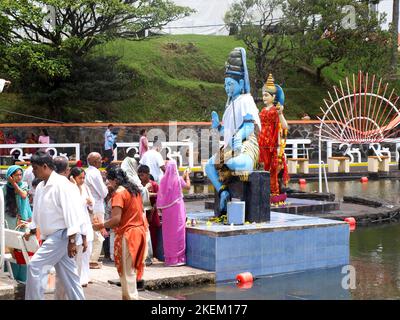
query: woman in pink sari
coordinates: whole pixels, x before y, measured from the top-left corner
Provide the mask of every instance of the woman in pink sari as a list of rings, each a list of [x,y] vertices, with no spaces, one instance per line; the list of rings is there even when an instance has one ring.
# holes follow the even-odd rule
[[[157,196],[157,209],[162,212],[162,225],[163,243],[165,262],[166,266],[180,266],[186,264],[186,257],[185,253],[186,247],[186,212],[183,197],[182,188],[189,189],[190,185],[189,172],[185,171],[183,178],[179,176],[176,161],[169,161],[166,166],[165,174],[160,182],[159,189]]]

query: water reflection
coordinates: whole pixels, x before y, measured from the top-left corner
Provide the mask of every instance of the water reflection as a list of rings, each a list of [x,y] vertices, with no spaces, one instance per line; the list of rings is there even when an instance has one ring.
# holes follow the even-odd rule
[[[356,289],[346,290],[342,289],[341,284],[343,277],[340,269],[317,270],[294,274],[270,277],[264,277],[256,281],[251,289],[245,290],[236,287],[235,283],[228,283],[175,290],[166,290],[162,293],[180,299],[214,299],[218,300],[229,299],[269,299],[363,299],[400,299],[400,223],[359,228],[350,235],[350,264],[356,268]],[[344,195],[365,196],[382,199],[400,205],[400,182],[395,180],[378,180],[364,184],[357,181],[345,181],[329,182],[330,191],[336,194],[336,199],[341,201]],[[212,193],[212,187],[207,185],[192,186],[190,193]],[[318,183],[312,182],[304,186],[302,190],[309,192],[314,192],[318,190]],[[297,189],[301,187],[297,184],[291,184],[290,188]]]
[[[385,179],[383,180],[370,181],[367,183],[362,183],[359,181],[334,181],[328,182],[330,192],[336,194],[336,200],[342,200],[344,195],[349,196],[364,196],[382,199],[395,204],[400,204],[400,199],[399,195],[400,187],[400,181]],[[310,182],[302,186],[295,183],[288,184],[290,188],[307,192],[318,192],[318,182]]]
[[[357,289],[351,291],[353,299],[400,299],[400,224],[384,225],[373,227],[360,228],[351,234],[350,241],[351,263],[356,269],[357,275]]]
[[[328,182],[330,191],[336,195],[336,200],[342,200],[344,195],[349,196],[363,196],[379,198],[395,204],[400,204],[400,199],[399,195],[400,189],[400,181],[396,180],[390,180],[386,179],[384,180],[370,181],[367,183],[362,183],[359,181],[334,181]],[[187,194],[203,194],[214,193],[214,187],[210,184],[192,184],[190,190],[185,192]],[[310,182],[304,185],[300,185],[297,183],[290,183],[289,186],[292,189],[308,192],[318,192],[318,182]]]
[[[239,287],[233,282],[205,286],[198,288],[185,288],[163,291],[162,294],[172,296],[178,299],[193,300],[204,300],[208,299],[217,300],[347,300],[351,298],[349,291],[342,288],[342,280],[344,275],[341,272],[343,268],[335,268],[331,269],[315,270],[307,272],[295,273],[284,275],[261,277],[255,280],[251,289],[243,289]]]
[[[350,235],[350,262],[356,271],[356,288],[348,290],[341,288],[344,275],[341,268],[314,270],[286,275],[262,277],[254,282],[253,287],[247,290],[237,288],[235,282],[213,285],[169,290],[165,290],[161,293],[180,299],[208,299],[223,300],[227,299],[240,300],[290,300],[294,299],[315,300],[329,299],[334,300],[343,299],[348,300],[353,299],[357,300],[374,299],[400,299],[400,224],[388,224],[375,227],[359,228]]]

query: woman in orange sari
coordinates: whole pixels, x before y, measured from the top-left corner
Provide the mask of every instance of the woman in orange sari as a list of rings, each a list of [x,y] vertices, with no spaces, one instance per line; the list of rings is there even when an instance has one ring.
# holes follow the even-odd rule
[[[147,253],[146,231],[148,226],[143,214],[143,206],[140,191],[136,185],[130,183],[125,173],[122,169],[113,167],[108,171],[107,176],[109,190],[112,190],[111,206],[112,206],[111,218],[103,223],[97,223],[93,224],[93,230],[98,231],[104,228],[113,228],[115,233],[114,248],[114,255],[115,263],[120,277],[123,300],[139,300],[136,279],[142,277],[144,270],[144,263]]]

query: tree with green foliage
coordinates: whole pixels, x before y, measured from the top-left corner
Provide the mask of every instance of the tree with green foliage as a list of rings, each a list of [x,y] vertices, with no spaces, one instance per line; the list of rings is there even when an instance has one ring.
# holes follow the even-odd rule
[[[283,10],[287,28],[291,33],[297,49],[293,52],[294,62],[304,70],[314,73],[318,82],[322,81],[322,72],[326,68],[343,62],[347,70],[351,72],[361,70],[384,74],[387,70],[387,64],[385,60],[387,56],[390,43],[389,33],[382,30],[381,25],[385,18],[370,10],[368,3],[351,0],[287,0]],[[376,59],[377,55],[380,59]]]
[[[230,7],[225,16],[225,23],[230,26],[235,25],[238,30],[236,36],[244,42],[250,55],[254,58],[256,69],[256,73],[254,77],[254,86],[252,86],[252,92],[253,96],[257,96],[259,89],[261,89],[266,79],[269,72],[276,72],[283,60],[290,56],[292,48],[290,38],[286,36],[284,20],[280,19],[279,12],[286,0],[236,0]]]
[[[76,77],[77,70],[85,65],[98,65],[98,60],[91,57],[90,52],[95,46],[117,38],[124,38],[132,40],[144,40],[147,31],[156,30],[168,23],[186,16],[194,11],[189,8],[175,5],[171,0],[55,0],[38,1],[0,0],[0,49],[2,54],[0,72],[13,79],[14,87],[20,90],[26,98],[31,99],[39,104],[46,104],[48,112],[43,113],[58,120],[67,117],[65,111],[70,99],[66,94],[73,78],[77,82],[76,89],[82,93],[75,96],[84,99],[82,77]],[[103,63],[112,63],[115,78],[121,70],[116,64],[118,60],[113,57],[103,59]],[[116,87],[105,85],[102,90],[120,90]],[[107,68],[99,66],[98,74],[102,74]],[[126,80],[130,78],[129,73],[121,77]]]
[[[145,31],[160,28],[170,22],[187,16],[194,11],[189,8],[175,5],[172,1],[166,0],[78,0],[52,0],[38,1],[0,0],[0,14],[2,19],[6,19],[10,31],[5,35],[1,34],[1,41],[10,44],[27,40],[31,43],[45,44],[54,48],[61,48],[72,51],[77,55],[82,55],[86,53],[97,44],[116,38],[143,39],[145,35]]]

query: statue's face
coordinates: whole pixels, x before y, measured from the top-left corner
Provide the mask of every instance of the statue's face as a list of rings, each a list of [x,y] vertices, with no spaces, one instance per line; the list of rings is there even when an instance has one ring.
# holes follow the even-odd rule
[[[242,80],[238,82],[238,81],[232,78],[228,77],[226,78],[225,79],[225,90],[228,97],[234,99],[241,94],[243,87],[243,82]]]
[[[266,105],[270,105],[273,104],[275,97],[276,96],[269,94],[271,93],[265,92],[264,92],[263,96],[263,100]]]

